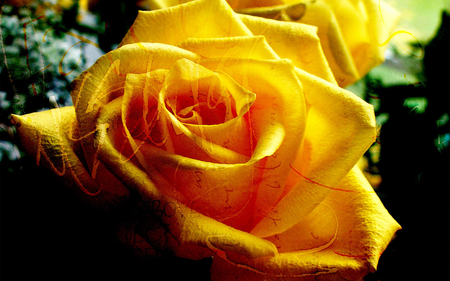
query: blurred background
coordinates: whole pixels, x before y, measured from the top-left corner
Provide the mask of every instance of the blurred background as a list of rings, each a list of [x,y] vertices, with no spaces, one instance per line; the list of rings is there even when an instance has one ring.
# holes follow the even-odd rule
[[[9,120],[10,114],[24,114],[73,104],[70,97],[70,82],[106,52],[115,49],[135,19],[138,10],[149,9],[145,1],[93,0],[67,0],[15,1],[1,1],[0,28],[0,179],[0,278],[8,281],[7,276],[28,277],[45,277],[49,280],[64,280],[68,274],[90,279],[94,277],[115,279],[120,276],[142,278],[162,273],[175,278],[194,278],[198,280],[209,280],[210,260],[194,261],[178,259],[150,259],[142,257],[132,249],[123,248],[111,234],[113,225],[105,214],[81,205],[67,194],[61,193],[55,176],[41,169],[16,146],[14,139],[14,129]],[[450,215],[449,203],[450,195],[449,143],[450,139],[450,48],[449,19],[450,3],[445,0],[414,1],[400,0],[385,0],[403,14],[396,30],[408,31],[393,37],[386,53],[386,62],[373,70],[363,79],[347,88],[374,106],[379,127],[379,136],[360,163],[368,179],[390,213],[403,226],[381,258],[377,272],[368,276],[364,280],[450,280]]]

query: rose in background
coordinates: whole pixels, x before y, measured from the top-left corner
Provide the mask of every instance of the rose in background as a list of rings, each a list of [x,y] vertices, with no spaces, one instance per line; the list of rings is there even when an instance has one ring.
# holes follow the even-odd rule
[[[141,12],[118,49],[105,55],[73,82],[72,98],[74,106],[21,116],[13,116],[24,151],[36,157],[36,163],[49,168],[79,195],[99,208],[112,208],[116,205],[133,203],[145,216],[131,217],[123,229],[131,230],[147,242],[145,252],[155,255],[171,255],[193,259],[215,256],[210,274],[215,281],[238,277],[250,280],[264,278],[359,279],[375,269],[380,256],[399,226],[387,212],[355,164],[376,138],[375,121],[372,107],[351,93],[339,87],[330,69],[313,26],[234,14],[225,1],[196,1],[171,8],[150,12]]]
[[[242,0],[228,0],[229,5],[238,13],[285,21],[303,23],[318,27],[317,33],[320,40],[321,46],[336,80],[341,87],[347,86],[357,81],[366,75],[371,69],[384,61],[384,54],[390,34],[398,19],[399,14],[393,9],[382,1],[376,0],[343,1],[327,0],[301,0],[270,0],[264,1]],[[171,0],[147,0],[151,9],[165,8],[187,1]],[[269,38],[275,45],[278,38]]]

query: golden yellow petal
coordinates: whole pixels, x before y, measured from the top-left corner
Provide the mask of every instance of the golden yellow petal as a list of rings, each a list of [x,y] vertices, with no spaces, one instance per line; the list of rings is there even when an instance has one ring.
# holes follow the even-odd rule
[[[189,38],[212,38],[242,36],[250,36],[250,32],[234,13],[225,0],[199,0],[168,8],[148,12],[140,11],[135,21],[119,46],[132,43],[153,42],[175,45]]]
[[[246,7],[265,7],[277,5],[282,4],[282,0],[229,0],[227,1],[233,9],[240,9]]]
[[[335,75],[339,85],[344,86],[352,83],[361,77],[365,76],[370,69],[376,66],[384,61],[384,54],[387,44],[383,44],[388,38],[392,29],[396,24],[400,15],[388,5],[381,1],[364,0],[354,1],[347,1],[325,0],[309,5],[311,12],[310,14],[306,13],[304,18],[299,21],[305,23],[319,26],[319,36],[324,43],[329,45],[323,47]],[[326,19],[321,25],[318,21],[316,13],[326,13],[325,9],[331,12],[328,23]],[[335,72],[340,68],[343,71]],[[333,66],[334,63],[338,64]]]
[[[150,243],[153,234],[158,231],[163,231],[164,241],[154,241],[153,245],[155,248],[162,247],[166,250],[170,250],[177,256],[188,258],[197,259],[210,256],[214,252],[234,252],[251,259],[266,256],[274,256],[277,252],[273,244],[265,240],[235,229],[203,215],[182,204],[175,199],[162,194],[159,189],[151,180],[152,174],[147,173],[130,161],[124,162],[120,153],[115,149],[110,136],[106,135],[101,146],[100,158],[107,168],[121,179],[127,187],[139,195],[140,201],[154,213],[154,220],[148,226],[147,233]],[[156,201],[158,208],[154,210]]]
[[[185,3],[186,3],[193,0],[149,0],[145,1],[147,2],[151,10],[161,9],[170,7]]]
[[[375,268],[379,257],[384,250],[399,226],[384,207],[378,197],[356,165],[350,172],[330,193],[303,221],[284,232],[267,238],[276,245],[280,253],[295,252],[300,255],[311,254],[325,249],[334,251],[341,256],[365,258]]]
[[[333,75],[328,67],[328,63],[322,50],[319,39],[317,36],[317,28],[312,26],[302,24],[276,21],[262,18],[245,15],[240,15],[240,19],[251,31],[255,35],[260,35],[265,36],[268,43],[280,58],[289,59],[293,62],[295,66],[330,82],[335,83]]]
[[[282,4],[282,0],[228,0],[229,5],[234,9],[238,9],[246,7],[255,7],[270,6]],[[193,1],[191,0],[146,0],[152,10],[166,8]]]
[[[212,280],[234,280],[237,276],[241,280],[310,280],[358,280],[375,270],[380,256],[391,240],[394,234],[400,227],[387,211],[357,166],[355,167],[328,196],[305,220],[285,232],[266,238],[274,243],[280,253],[276,256],[250,260],[241,260],[246,264],[239,264],[237,260],[225,256],[214,260],[212,271]]]
[[[12,115],[12,120],[15,125],[21,147],[27,154],[36,159],[36,164],[43,166],[62,178],[60,179],[70,191],[84,199],[99,207],[105,208],[109,208],[108,204],[122,200],[128,196],[128,192],[120,182],[107,170],[101,164],[97,162],[97,176],[95,179],[89,174],[84,165],[85,161],[80,144],[80,136],[77,128],[74,107],[64,107],[41,112],[33,113],[22,116]]]
[[[357,47],[355,49],[352,53],[359,72],[361,77],[367,74],[371,69],[384,61],[384,55],[389,42],[389,39],[394,28],[397,24],[400,18],[400,13],[387,4],[383,1],[379,1],[363,0],[365,11],[364,11],[367,16],[365,23],[369,43],[365,45],[365,48]]]
[[[270,214],[252,230],[253,234],[264,237],[280,233],[291,227],[306,217],[328,194],[350,170],[358,161],[363,154],[374,141],[376,136],[376,125],[372,106],[366,103],[352,93],[298,69],[297,73],[303,86],[307,103],[311,105],[308,116],[308,120],[302,145],[295,161],[291,166],[290,176],[287,183],[289,192],[280,201]],[[295,206],[303,206],[299,211]],[[274,222],[276,215],[278,220]]]
[[[237,59],[235,58],[244,59],[279,59],[279,57],[268,44],[264,36],[238,36],[240,37],[218,38],[190,38],[180,43],[178,47],[188,50],[201,56],[204,58],[221,58],[225,64],[228,59]]]
[[[250,163],[254,163],[256,170],[260,170],[264,176],[258,186],[252,218],[252,223],[248,224],[249,230],[264,217],[268,217],[268,214],[285,190],[284,185],[287,176],[290,170],[289,166],[294,160],[303,135],[306,124],[307,108],[305,104],[302,87],[296,76],[292,63],[287,60],[268,61],[250,60],[236,60],[232,63],[222,64],[220,59],[201,60],[200,63],[210,69],[218,69],[229,74],[236,81],[256,94],[256,99],[251,108],[250,113],[251,130],[257,141]],[[256,163],[256,161],[265,158],[262,162]]]

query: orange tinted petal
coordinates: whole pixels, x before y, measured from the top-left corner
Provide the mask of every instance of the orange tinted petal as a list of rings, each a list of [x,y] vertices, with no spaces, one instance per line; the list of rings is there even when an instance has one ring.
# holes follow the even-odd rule
[[[222,64],[219,59],[201,61],[201,64],[211,69],[217,69],[220,65],[220,70],[229,74],[234,80],[252,90],[256,95],[256,99],[250,110],[251,123],[250,127],[256,140],[255,147],[250,163],[255,163],[255,168],[264,174],[258,186],[252,218],[253,222],[246,227],[250,228],[260,220],[267,215],[285,191],[284,184],[290,169],[289,165],[294,161],[306,124],[306,116],[307,108],[305,104],[302,87],[295,74],[295,69],[290,61],[284,60],[270,61],[248,60],[236,60],[232,63]]]

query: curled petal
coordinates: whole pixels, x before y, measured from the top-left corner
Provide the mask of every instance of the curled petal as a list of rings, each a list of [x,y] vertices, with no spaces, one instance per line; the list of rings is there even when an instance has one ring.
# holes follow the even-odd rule
[[[158,69],[169,69],[178,59],[185,58],[195,61],[199,59],[200,57],[190,52],[176,47],[160,44],[151,44],[143,43],[141,44],[129,44],[109,53],[101,58],[90,68],[84,72],[72,82],[72,98],[74,102],[75,109],[81,135],[86,137],[81,138],[81,143],[90,173],[94,173],[95,169],[94,166],[96,151],[94,144],[95,136],[90,133],[96,130],[95,119],[101,107],[116,98],[123,95],[125,86],[126,74],[133,73],[137,74],[149,72]]]
[[[290,175],[287,182],[288,192],[266,218],[262,221],[252,230],[253,234],[264,237],[280,233],[291,227],[303,219],[316,207],[317,203],[322,201],[358,161],[360,157],[376,139],[376,125],[372,106],[366,103],[352,93],[298,69],[297,74],[304,87],[307,102],[311,105],[308,115],[308,120],[303,141],[298,155],[291,168]],[[278,213],[283,214],[283,218],[274,223],[272,217]],[[301,210],[297,210],[296,206],[302,206]]]
[[[321,42],[317,34],[317,27],[308,25],[296,23],[276,21],[247,15],[240,15],[241,20],[251,31],[256,36],[264,36],[274,51],[280,58],[289,59],[293,62],[295,66],[332,83],[336,83],[335,79],[328,65],[328,62],[322,50]]]

